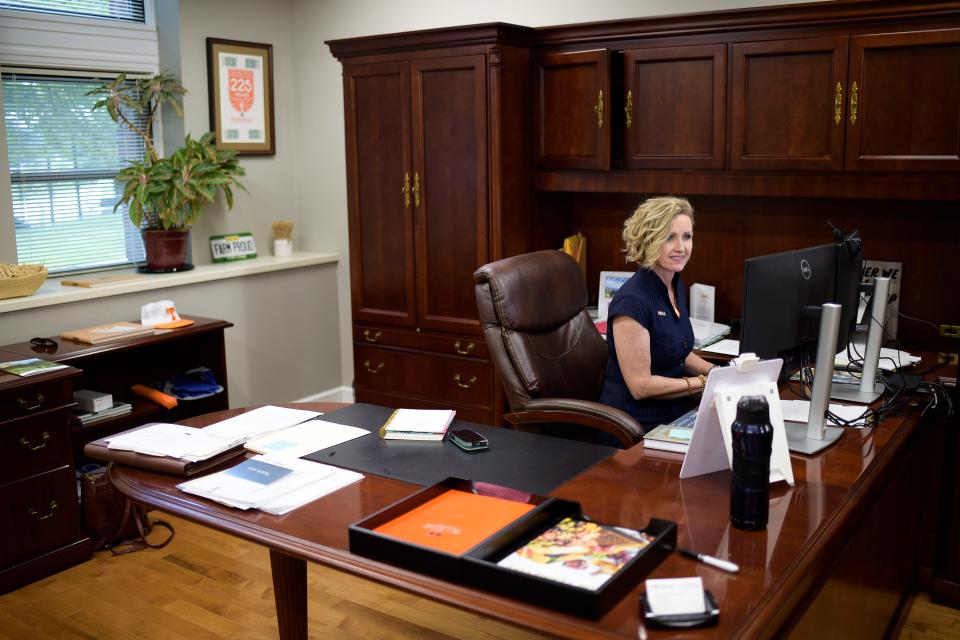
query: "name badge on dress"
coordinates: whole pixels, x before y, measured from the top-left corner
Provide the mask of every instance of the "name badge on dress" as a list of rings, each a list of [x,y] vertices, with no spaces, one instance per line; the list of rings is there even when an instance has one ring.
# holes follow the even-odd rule
[[[662,316],[665,317],[666,315],[666,313],[664,311],[660,310],[657,311],[658,316]]]

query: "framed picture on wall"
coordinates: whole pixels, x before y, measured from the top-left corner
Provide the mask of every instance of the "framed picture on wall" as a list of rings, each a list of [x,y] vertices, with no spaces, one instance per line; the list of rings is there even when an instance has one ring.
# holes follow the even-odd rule
[[[272,56],[272,45],[212,38],[206,38],[207,50],[210,126],[216,135],[217,148],[235,150],[240,155],[275,155]]]

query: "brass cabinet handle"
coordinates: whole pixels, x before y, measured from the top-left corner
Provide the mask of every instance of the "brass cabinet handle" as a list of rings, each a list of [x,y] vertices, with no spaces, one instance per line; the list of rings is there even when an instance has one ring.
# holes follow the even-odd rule
[[[381,361],[375,368],[371,366],[371,364],[369,360],[364,361],[364,366],[369,373],[376,375],[380,373],[384,369],[385,363]]]
[[[474,351],[476,345],[472,342],[469,342],[465,348],[461,348],[461,342],[457,340],[454,344],[454,349],[456,353],[463,355],[467,355]]]
[[[461,376],[459,373],[454,375],[454,381],[458,387],[466,389],[472,388],[477,381],[477,377],[472,375],[466,383],[461,382]]]
[[[414,204],[415,208],[419,208],[420,204],[420,195],[421,191],[420,182],[420,177],[417,171],[414,175],[414,183],[412,191],[414,196]]]
[[[26,437],[20,437],[19,443],[21,447],[29,450],[34,451],[44,448],[50,439],[51,437],[49,432],[45,431],[42,434],[42,442],[34,447]]]
[[[44,515],[40,515],[37,509],[31,507],[28,510],[29,515],[33,517],[39,521],[45,520],[50,518],[54,515],[54,511],[58,508],[58,504],[55,500],[51,500],[49,504],[49,512]]]
[[[19,406],[23,409],[27,411],[31,411],[35,410],[39,408],[43,405],[45,399],[42,393],[36,393],[34,403],[30,404],[26,399],[22,397],[18,398],[17,402]]]
[[[403,185],[401,190],[403,194],[404,198],[404,202],[405,208],[410,208],[410,194],[411,190],[410,183],[410,177],[408,172],[404,172],[404,178]]]
[[[598,128],[602,128],[603,124],[604,116],[604,100],[603,89],[599,90],[597,102],[594,108],[595,113],[597,114],[598,124]]]
[[[382,334],[379,330],[371,336],[369,328],[363,331],[363,335],[366,341],[372,343],[376,343]]]
[[[834,108],[834,121],[837,127],[840,123],[842,118],[841,111],[842,113],[843,91],[842,86],[840,82],[838,82],[835,89]]]
[[[624,110],[626,117],[625,123],[627,128],[630,128],[632,124],[632,111],[633,105],[632,94],[632,90],[627,90],[626,103]]]
[[[850,124],[854,125],[857,119],[858,101],[858,86],[856,82],[854,82],[851,87],[850,102]]]

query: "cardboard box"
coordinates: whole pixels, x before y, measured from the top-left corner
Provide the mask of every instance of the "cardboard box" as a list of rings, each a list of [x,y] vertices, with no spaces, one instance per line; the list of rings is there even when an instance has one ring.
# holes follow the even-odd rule
[[[82,389],[74,391],[74,399],[78,404],[79,408],[89,412],[97,412],[112,408],[113,404],[112,394]]]

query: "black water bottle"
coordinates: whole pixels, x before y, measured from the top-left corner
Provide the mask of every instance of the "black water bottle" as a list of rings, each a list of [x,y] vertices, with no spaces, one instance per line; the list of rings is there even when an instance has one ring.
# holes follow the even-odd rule
[[[762,530],[767,526],[769,507],[769,483],[770,461],[772,449],[773,429],[769,419],[769,409],[766,399],[761,395],[743,396],[738,402],[736,419],[731,427],[733,467],[730,503],[730,520],[733,526],[746,530]]]

